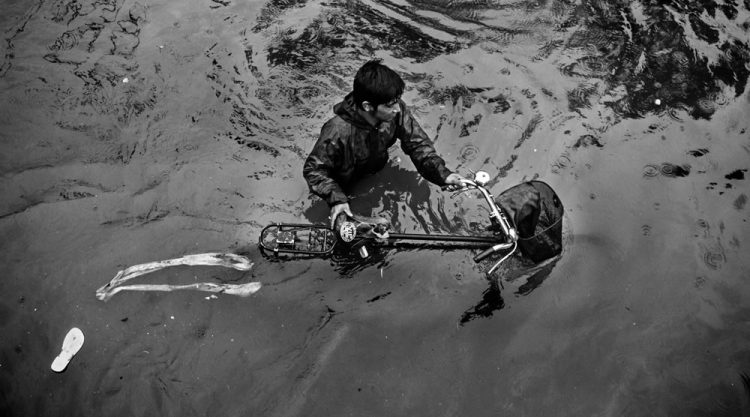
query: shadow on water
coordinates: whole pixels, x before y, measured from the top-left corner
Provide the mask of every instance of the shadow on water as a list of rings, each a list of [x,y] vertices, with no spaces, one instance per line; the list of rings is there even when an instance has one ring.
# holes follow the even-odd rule
[[[517,255],[507,261],[506,265],[500,268],[500,272],[493,274],[489,279],[489,287],[483,292],[481,301],[463,313],[459,321],[461,326],[477,318],[485,318],[490,317],[497,311],[506,307],[501,291],[505,289],[504,282],[514,284],[522,281],[513,294],[517,296],[525,296],[530,294],[544,283],[550,276],[560,258],[556,257],[536,265],[531,261]]]

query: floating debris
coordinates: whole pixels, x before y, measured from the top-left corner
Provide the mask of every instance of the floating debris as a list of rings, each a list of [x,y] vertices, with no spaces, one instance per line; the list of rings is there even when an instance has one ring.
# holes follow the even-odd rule
[[[184,285],[150,284],[121,286],[121,284],[133,278],[172,266],[183,265],[194,266],[198,265],[209,266],[220,266],[233,268],[242,271],[247,271],[251,269],[253,264],[249,259],[243,256],[229,253],[205,253],[184,256],[184,257],[136,265],[120,271],[110,282],[96,291],[97,298],[102,301],[106,301],[119,292],[124,290],[137,291],[171,291],[189,289],[217,293],[223,293],[245,297],[257,292],[262,285],[258,282],[252,282],[244,284],[232,284],[198,283]]]
[[[582,147],[596,146],[602,149],[603,145],[598,138],[590,134],[586,134],[581,136],[572,147],[575,149]]]
[[[744,172],[748,171],[746,170],[748,169],[738,169],[725,176],[726,179],[731,180],[744,180]]]

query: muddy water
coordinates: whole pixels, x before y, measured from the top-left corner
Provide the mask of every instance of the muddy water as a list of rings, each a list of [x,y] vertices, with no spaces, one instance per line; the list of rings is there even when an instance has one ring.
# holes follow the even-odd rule
[[[698,2],[508,1],[253,1],[11,0],[3,3],[0,61],[1,192],[0,409],[3,415],[168,415],[369,416],[432,415],[605,416],[749,415],[749,318],[748,207],[750,5],[746,1]],[[520,274],[514,260],[491,280],[467,251],[410,250],[380,253],[374,262],[354,266],[338,260],[275,262],[261,257],[254,245],[261,227],[275,221],[322,221],[326,208],[308,194],[300,168],[332,106],[349,91],[354,70],[371,57],[380,57],[407,80],[405,98],[451,168],[463,173],[481,169],[491,173],[494,194],[524,180],[540,179],[552,185],[566,205],[566,245],[562,258],[536,275]],[[453,198],[419,179],[408,159],[395,148],[390,168],[361,184],[352,207],[364,215],[388,213],[400,231],[462,231],[486,221],[478,199],[465,195]],[[249,273],[205,267],[178,267],[141,278],[141,283],[262,282],[265,287],[248,299],[193,292],[120,294],[105,304],[94,298],[95,290],[129,265],[207,251],[230,251],[250,255],[256,267]],[[87,342],[63,374],[48,370],[68,328],[81,327]]]

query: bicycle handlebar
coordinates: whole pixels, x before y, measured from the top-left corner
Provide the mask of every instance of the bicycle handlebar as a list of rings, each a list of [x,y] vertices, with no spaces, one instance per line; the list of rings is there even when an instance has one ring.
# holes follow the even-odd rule
[[[511,226],[503,212],[498,207],[496,203],[494,202],[493,197],[483,185],[487,182],[481,181],[475,181],[467,179],[463,179],[462,181],[465,185],[465,189],[475,189],[480,191],[489,206],[491,219],[495,219],[500,226],[507,237],[513,242],[517,240],[518,236],[516,230]],[[480,174],[485,174],[480,171],[477,175],[477,178]]]

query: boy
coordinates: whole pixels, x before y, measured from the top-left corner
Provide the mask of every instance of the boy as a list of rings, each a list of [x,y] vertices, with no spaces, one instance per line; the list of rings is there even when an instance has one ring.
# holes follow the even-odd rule
[[[364,63],[355,76],[352,92],[333,108],[336,116],[324,124],[319,138],[305,162],[303,172],[311,192],[325,200],[331,208],[330,217],[332,228],[338,215],[342,213],[352,216],[347,197],[342,188],[350,185],[361,177],[381,170],[388,162],[388,149],[400,138],[403,151],[409,156],[422,176],[432,183],[452,189],[460,188],[465,178],[447,169],[444,161],[436,152],[430,140],[400,99],[405,85],[400,76],[377,59]]]

